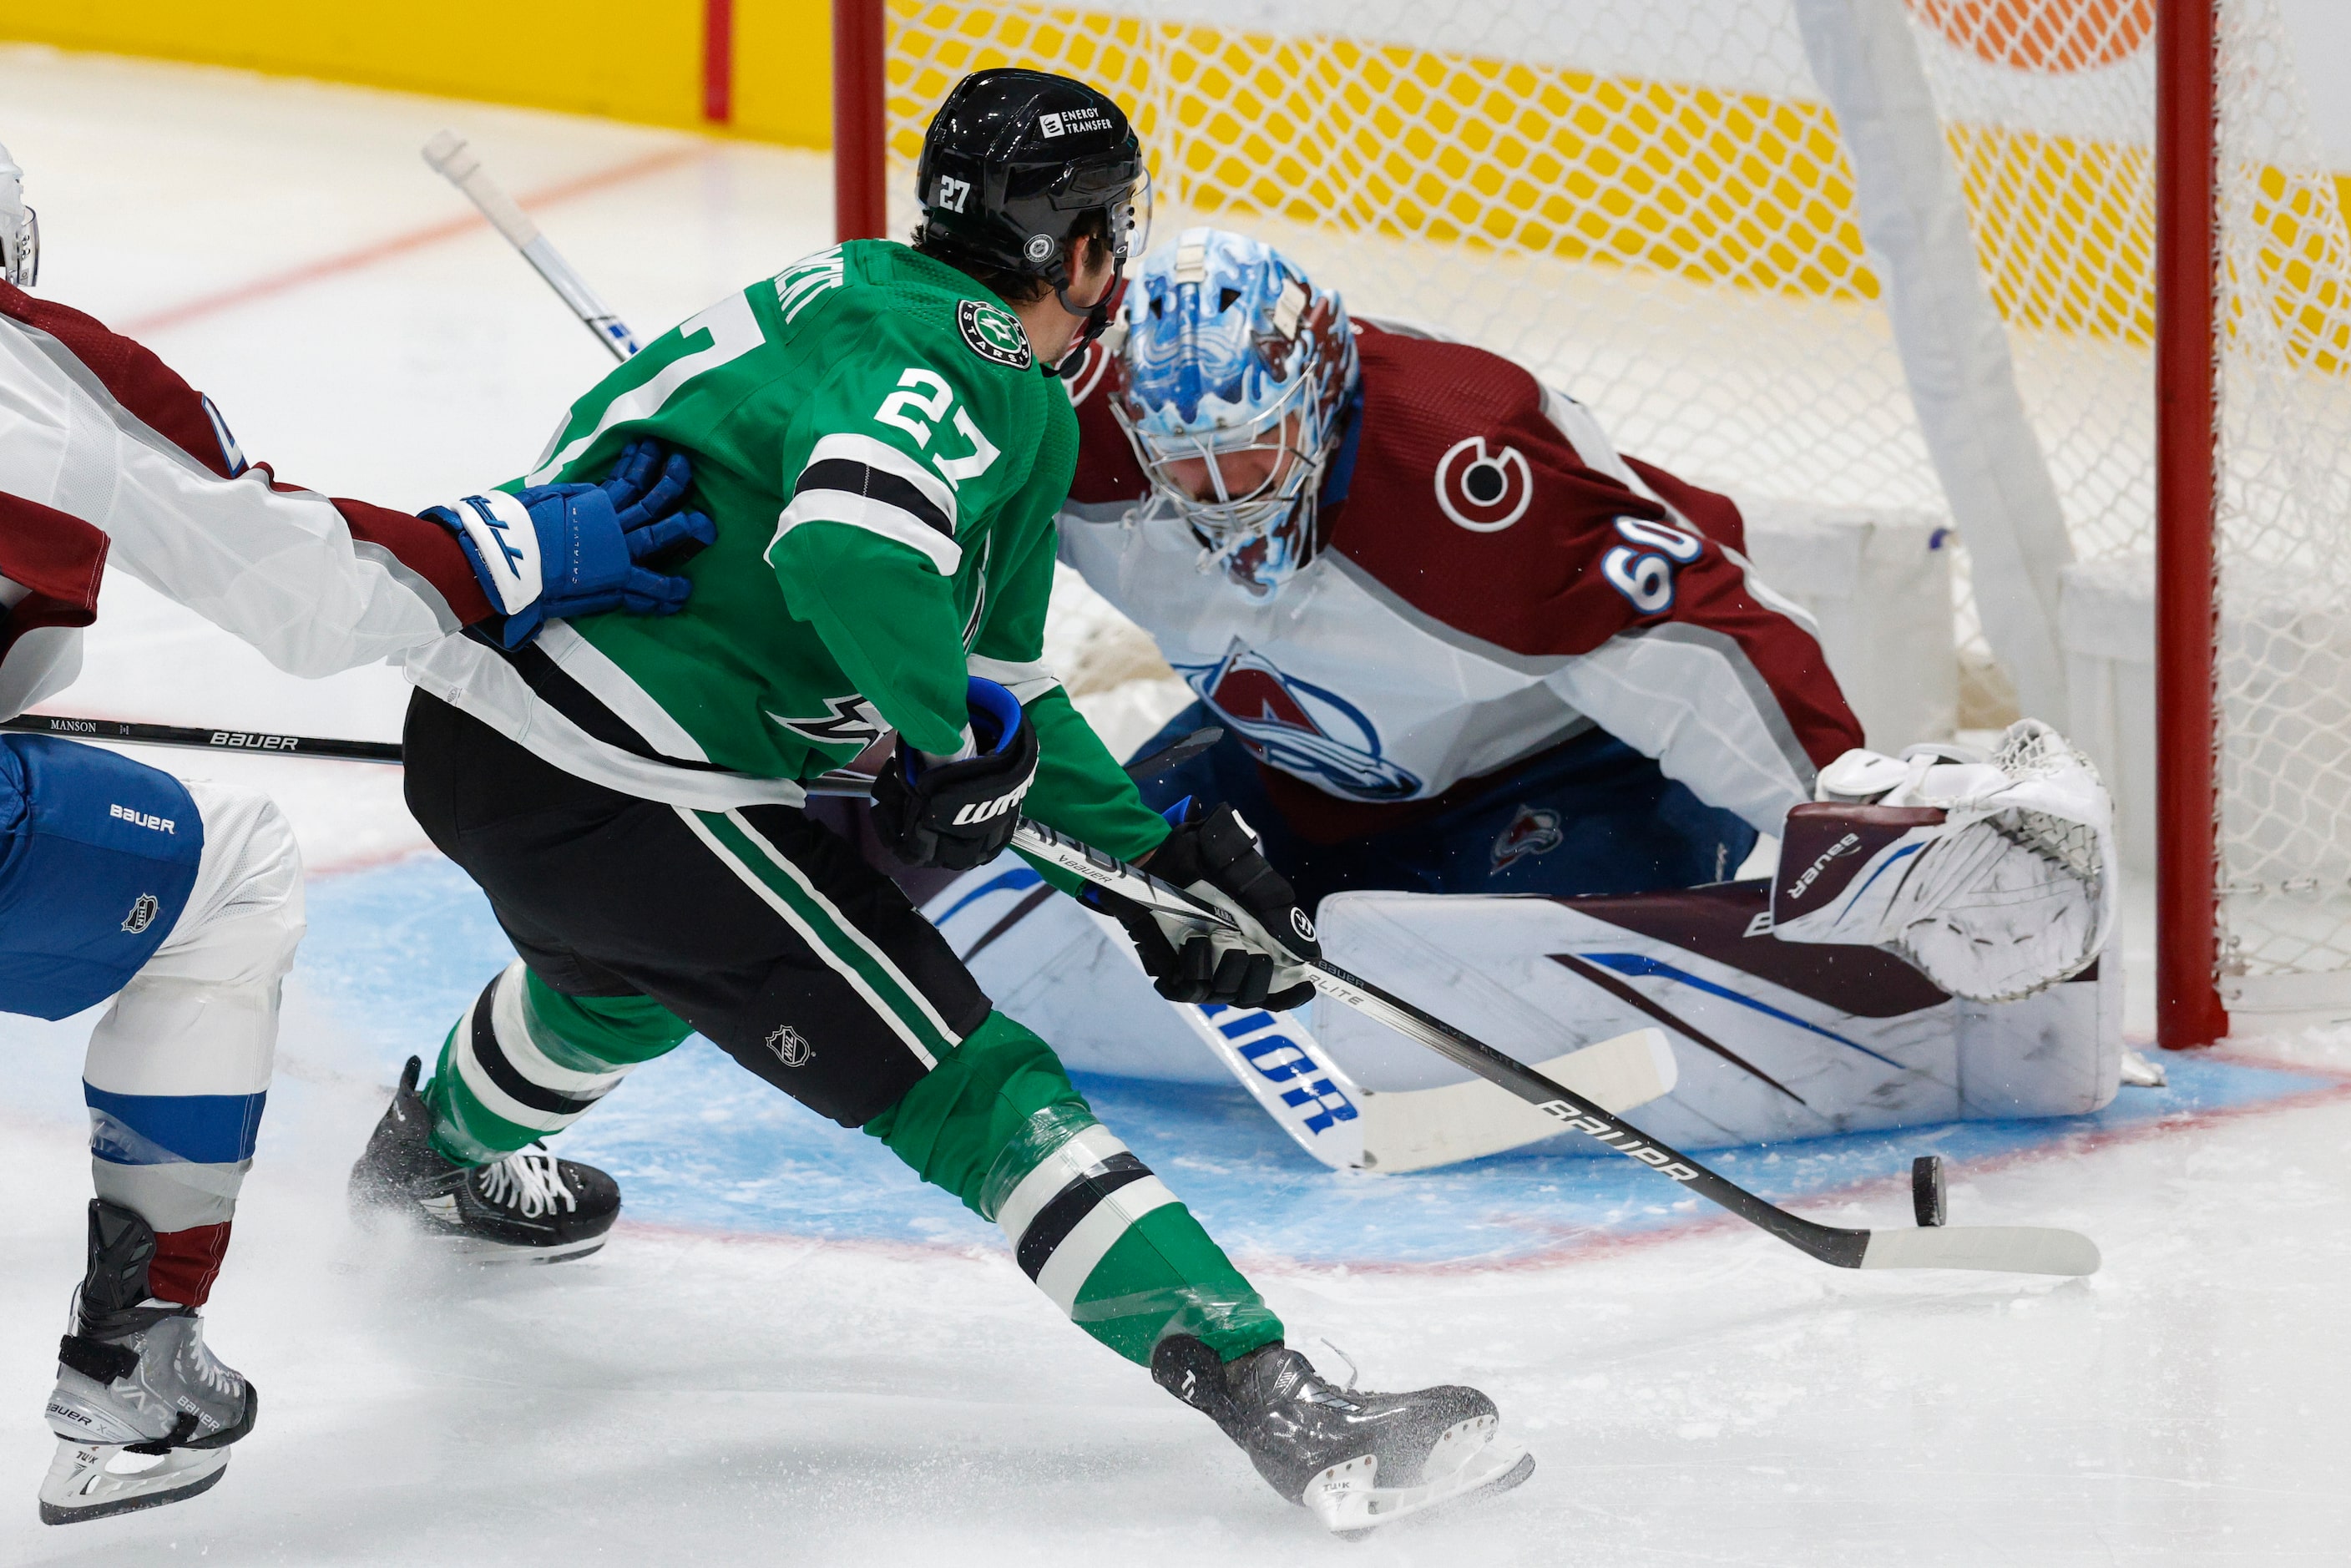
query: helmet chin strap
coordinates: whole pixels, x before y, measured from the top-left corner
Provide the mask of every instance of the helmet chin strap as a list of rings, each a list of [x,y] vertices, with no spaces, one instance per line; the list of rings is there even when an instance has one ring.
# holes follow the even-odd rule
[[[1088,347],[1102,336],[1117,310],[1126,287],[1126,280],[1122,272],[1098,301],[1087,308],[1075,307],[1069,298],[1066,284],[1056,286],[1054,292],[1057,302],[1067,314],[1083,319],[1083,323],[1067,352],[1053,367],[1053,375],[1064,378],[1081,367]]]

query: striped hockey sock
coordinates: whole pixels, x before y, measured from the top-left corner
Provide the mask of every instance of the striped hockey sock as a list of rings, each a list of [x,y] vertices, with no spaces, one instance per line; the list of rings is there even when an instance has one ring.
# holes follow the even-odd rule
[[[1228,1359],[1281,1337],[1280,1322],[1171,1190],[1094,1116],[1043,1040],[998,1012],[868,1128],[923,1176],[1003,1228],[1020,1268],[1079,1327],[1125,1358],[1147,1366],[1154,1345],[1169,1334],[1192,1334]]]
[[[689,1026],[659,1005],[643,998],[569,998],[551,990],[517,960],[488,984],[447,1037],[424,1098],[435,1116],[432,1141],[437,1152],[461,1164],[484,1165],[569,1127],[640,1064],[674,1050],[690,1031]]]

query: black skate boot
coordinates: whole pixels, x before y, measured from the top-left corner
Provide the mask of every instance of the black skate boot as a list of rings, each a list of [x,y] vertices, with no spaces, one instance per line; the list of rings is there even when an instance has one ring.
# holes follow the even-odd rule
[[[422,1061],[411,1057],[389,1107],[350,1174],[348,1190],[354,1215],[368,1227],[385,1218],[404,1218],[437,1242],[471,1260],[548,1262],[585,1256],[601,1248],[621,1207],[618,1185],[601,1169],[555,1157],[538,1144],[482,1166],[459,1166],[433,1150],[429,1142],[431,1113],[416,1090]]]
[[[88,1266],[59,1353],[58,1379],[47,1405],[47,1418],[60,1445],[38,1493],[43,1522],[61,1525],[183,1500],[214,1486],[226,1469],[229,1446],[253,1429],[258,1394],[246,1379],[220,1362],[204,1344],[202,1322],[194,1309],[149,1299],[149,1270],[158,1241],[145,1218],[125,1207],[94,1199],[89,1207]]]
[[[1277,1342],[1226,1364],[1196,1337],[1172,1336],[1155,1347],[1151,1366],[1155,1382],[1211,1417],[1248,1454],[1260,1474],[1280,1495],[1307,1508],[1335,1532],[1351,1535],[1473,1492],[1498,1492],[1519,1485],[1531,1474],[1535,1460],[1520,1445],[1498,1439],[1496,1406],[1476,1389],[1448,1385],[1397,1395],[1337,1388],[1322,1379],[1304,1356]]]

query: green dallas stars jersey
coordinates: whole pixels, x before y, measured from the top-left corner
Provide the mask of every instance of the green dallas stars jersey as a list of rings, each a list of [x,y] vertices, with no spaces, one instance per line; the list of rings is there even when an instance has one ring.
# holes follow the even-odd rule
[[[694,316],[614,370],[576,403],[536,469],[508,487],[601,477],[627,440],[652,434],[687,453],[695,465],[693,505],[714,518],[717,538],[681,568],[695,588],[682,612],[654,619],[615,612],[550,624],[533,647],[509,656],[455,639],[410,660],[410,678],[568,770],[623,791],[704,810],[800,799],[795,780],[845,762],[888,728],[935,755],[962,744],[967,672],[1001,682],[1021,697],[1038,731],[1042,759],[1025,809],[1039,819],[1124,857],[1151,849],[1166,832],[1039,659],[1055,555],[1054,520],[1076,464],[1077,427],[1064,388],[1036,363],[1018,319],[988,291],[958,271],[893,242],[856,241],[818,254]]]

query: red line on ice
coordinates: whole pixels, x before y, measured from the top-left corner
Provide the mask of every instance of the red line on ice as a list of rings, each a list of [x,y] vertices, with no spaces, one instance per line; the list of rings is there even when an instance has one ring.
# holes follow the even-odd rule
[[[1305,1276],[1361,1275],[1428,1277],[1533,1271],[1707,1235],[1745,1232],[1752,1228],[1733,1216],[1719,1211],[1625,1234],[1582,1226],[1559,1228],[1559,1241],[1531,1253],[1432,1262],[1374,1260],[1301,1260],[1273,1253],[1238,1254],[1235,1260],[1256,1273]],[[2221,1049],[2208,1052],[2205,1059],[2333,1081],[2325,1086],[2272,1099],[2179,1113],[2126,1126],[2065,1134],[2043,1144],[1969,1163],[1967,1176],[1996,1172],[2057,1155],[2076,1155],[2164,1134],[2351,1099],[2351,1071],[2272,1060]],[[622,1219],[614,1229],[677,1240],[701,1240],[730,1245],[794,1244],[906,1258],[991,1255],[985,1244],[822,1237],[788,1231],[759,1231]],[[1789,1198],[1786,1203],[1814,1209],[1909,1189],[1907,1171]]]
[[[486,219],[469,207],[462,214],[190,300],[121,323],[118,329],[135,337],[170,328],[330,277],[361,270],[392,258],[465,235],[487,225]],[[556,204],[707,156],[711,149],[696,144],[669,148],[530,192],[518,198],[518,204],[527,210]]]

